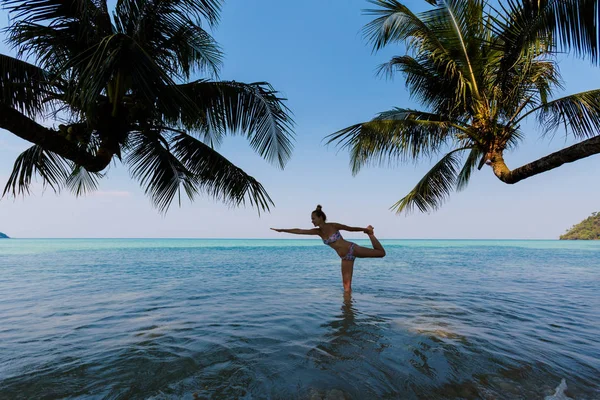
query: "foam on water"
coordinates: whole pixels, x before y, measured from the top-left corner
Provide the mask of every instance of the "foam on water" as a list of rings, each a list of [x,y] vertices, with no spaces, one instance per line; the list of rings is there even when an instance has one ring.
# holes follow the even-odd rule
[[[566,382],[567,381],[563,378],[560,383],[555,392],[554,395],[545,397],[545,400],[574,400],[569,397],[566,396],[565,392],[567,388]]]

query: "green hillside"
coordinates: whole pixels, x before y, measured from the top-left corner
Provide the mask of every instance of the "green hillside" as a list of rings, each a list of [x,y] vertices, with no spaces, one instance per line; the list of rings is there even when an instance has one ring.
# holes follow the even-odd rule
[[[560,240],[600,240],[600,212],[594,212],[591,216],[569,229],[565,234],[560,236]]]

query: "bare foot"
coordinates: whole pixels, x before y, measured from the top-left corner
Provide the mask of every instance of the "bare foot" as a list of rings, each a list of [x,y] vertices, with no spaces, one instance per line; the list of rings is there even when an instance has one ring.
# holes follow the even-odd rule
[[[366,229],[365,233],[370,236],[370,235],[374,235],[374,227],[371,225],[369,225]]]

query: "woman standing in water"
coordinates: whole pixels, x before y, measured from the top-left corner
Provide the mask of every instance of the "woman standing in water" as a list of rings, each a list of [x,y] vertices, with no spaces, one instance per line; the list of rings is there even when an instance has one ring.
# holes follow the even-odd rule
[[[295,234],[316,235],[320,236],[325,244],[330,246],[337,252],[341,259],[341,268],[344,290],[346,292],[350,292],[351,288],[354,262],[355,258],[380,258],[385,256],[386,252],[380,243],[374,235],[373,227],[370,224],[367,228],[351,227],[342,224],[330,222],[326,222],[326,216],[322,209],[321,205],[317,205],[316,209],[311,214],[311,222],[317,228],[309,229],[280,229],[270,228],[274,231]],[[340,235],[340,230],[356,232],[363,232],[368,235],[372,243],[373,249],[360,246],[346,240]]]

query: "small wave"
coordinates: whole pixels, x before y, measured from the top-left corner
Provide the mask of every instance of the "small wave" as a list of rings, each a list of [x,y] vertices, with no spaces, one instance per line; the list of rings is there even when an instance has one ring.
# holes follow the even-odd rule
[[[545,400],[573,400],[565,394],[566,389],[567,389],[566,381],[563,377],[562,381],[556,389],[554,395],[545,397]]]

